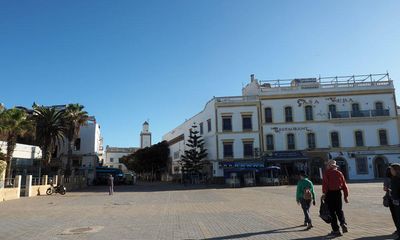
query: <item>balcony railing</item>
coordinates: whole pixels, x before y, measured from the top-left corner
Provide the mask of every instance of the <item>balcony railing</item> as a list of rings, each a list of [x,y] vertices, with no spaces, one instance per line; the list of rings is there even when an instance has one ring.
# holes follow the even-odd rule
[[[388,109],[382,109],[380,110],[369,110],[349,111],[343,111],[329,112],[329,119],[335,119],[354,118],[370,117],[385,116],[390,116],[390,110]]]

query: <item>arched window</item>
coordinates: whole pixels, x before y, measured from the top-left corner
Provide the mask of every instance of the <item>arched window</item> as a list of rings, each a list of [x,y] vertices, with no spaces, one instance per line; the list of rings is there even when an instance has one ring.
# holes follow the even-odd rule
[[[288,122],[293,122],[292,107],[285,107],[285,121]]]

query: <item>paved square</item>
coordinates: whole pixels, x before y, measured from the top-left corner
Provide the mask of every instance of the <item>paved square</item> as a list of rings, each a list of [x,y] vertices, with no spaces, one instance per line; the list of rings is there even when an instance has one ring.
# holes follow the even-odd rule
[[[63,196],[45,196],[16,200],[0,203],[0,240],[35,239],[58,239],[62,240],[71,239],[110,240],[137,239],[141,240],[154,239],[324,239],[331,227],[318,218],[318,206],[311,209],[315,228],[309,231],[304,231],[304,227],[299,227],[303,222],[302,210],[295,202],[295,186],[241,188],[237,189],[221,189],[196,187],[192,188],[179,185],[160,183],[157,184],[142,184],[135,186],[117,186],[115,196],[107,195],[105,186],[96,186],[81,192],[70,192]],[[350,184],[350,203],[344,207],[346,217],[349,224],[349,233],[339,239],[394,239],[389,235],[395,230],[388,209],[382,206],[383,189],[381,183],[369,183],[367,184]],[[321,194],[321,186],[316,186],[318,198]]]

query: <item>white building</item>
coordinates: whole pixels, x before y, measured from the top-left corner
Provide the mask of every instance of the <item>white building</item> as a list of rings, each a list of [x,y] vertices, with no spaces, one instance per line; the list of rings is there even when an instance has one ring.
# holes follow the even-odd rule
[[[280,165],[283,172],[292,175],[300,170],[305,170],[316,179],[319,175],[319,168],[323,167],[325,161],[331,158],[337,160],[346,176],[353,180],[381,178],[388,163],[393,162],[400,162],[399,135],[399,121],[393,83],[388,74],[325,78],[314,78],[268,81],[260,81],[251,76],[251,82],[242,89],[242,96],[226,97],[217,97],[210,100],[202,111],[168,133],[162,139],[169,142],[172,162],[173,162],[172,173],[179,173],[178,162],[186,147],[184,141],[188,139],[189,129],[194,123],[198,125],[201,133],[205,140],[205,146],[208,150],[208,158],[212,163],[214,177],[222,177],[227,170],[249,168],[261,168],[266,165]]]
[[[120,159],[125,156],[135,153],[139,148],[132,147],[128,148],[115,147],[111,147],[107,145],[106,148],[106,155],[105,160],[103,165],[107,166],[111,166],[111,165],[120,163]]]
[[[149,124],[146,120],[143,124],[143,127],[140,136],[141,148],[151,147],[150,146],[152,145],[151,132],[149,130]]]
[[[20,175],[32,175],[36,177],[39,176],[38,166],[39,166],[42,157],[42,153],[41,149],[37,146],[22,144],[17,143],[12,157],[12,167],[13,171],[12,174],[13,176]],[[0,151],[6,155],[7,149],[7,142],[0,141]]]
[[[75,171],[78,170],[89,178],[89,181],[94,179],[95,175],[95,169],[98,164],[103,161],[104,155],[103,142],[103,138],[101,135],[101,130],[100,126],[92,116],[86,125],[81,126],[80,131],[79,137],[75,140],[72,155],[72,166]],[[62,164],[66,167],[68,156],[68,142],[69,141],[65,140],[64,144],[58,147],[56,155],[62,160]]]

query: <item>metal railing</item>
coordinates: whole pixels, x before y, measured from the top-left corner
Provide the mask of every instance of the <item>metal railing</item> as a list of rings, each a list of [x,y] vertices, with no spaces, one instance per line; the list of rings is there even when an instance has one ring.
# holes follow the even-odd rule
[[[279,88],[280,91],[301,89],[324,88],[345,88],[358,87],[381,86],[393,86],[393,82],[390,78],[388,73],[383,74],[356,75],[348,76],[322,77],[314,78],[300,79],[296,79],[260,80],[261,91],[272,91],[276,88]]]
[[[259,98],[256,96],[233,96],[229,97],[217,97],[215,98],[217,103],[227,103],[244,102],[253,102],[258,100]]]
[[[330,112],[328,113],[329,117],[329,119],[334,119],[353,118],[370,117],[389,116],[390,116],[390,110],[388,109],[382,109],[380,110],[369,110],[349,111],[342,111]]]
[[[43,181],[41,177],[33,177],[32,180],[32,186],[44,185],[42,183]]]
[[[15,186],[15,178],[5,178],[4,183],[4,188],[14,188]]]

